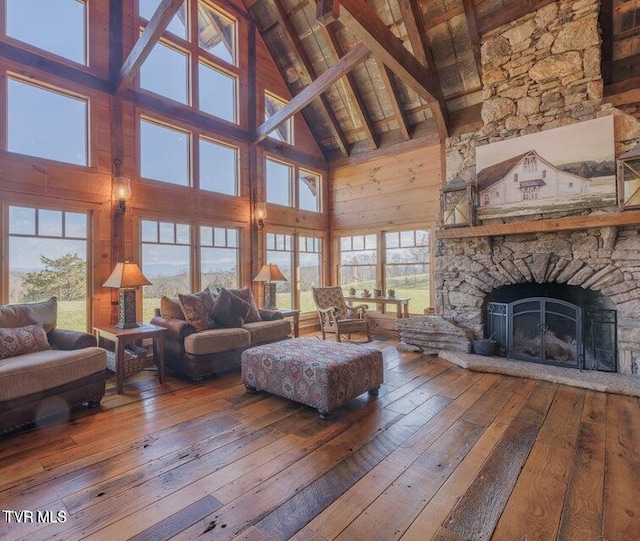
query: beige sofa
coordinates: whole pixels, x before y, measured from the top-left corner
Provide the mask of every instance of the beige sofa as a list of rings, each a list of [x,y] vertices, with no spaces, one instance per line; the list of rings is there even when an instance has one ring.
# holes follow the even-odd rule
[[[152,318],[151,323],[167,328],[165,339],[165,359],[168,370],[188,377],[195,383],[208,376],[240,367],[240,357],[242,352],[252,346],[273,342],[289,338],[291,331],[291,324],[278,311],[272,310],[256,309],[259,316],[259,321],[242,322],[236,319],[237,326],[230,327],[214,321],[209,323],[213,328],[197,328],[198,324],[187,320],[179,300],[162,297],[160,308],[155,310],[156,315]],[[233,292],[248,291],[244,290],[228,290]]]
[[[88,333],[57,329],[57,302],[54,296],[46,302],[0,306],[0,435],[26,426],[34,422],[39,423],[53,416],[67,416],[71,407],[85,402],[91,407],[98,407],[105,391],[106,365],[106,351],[97,347],[95,337]]]

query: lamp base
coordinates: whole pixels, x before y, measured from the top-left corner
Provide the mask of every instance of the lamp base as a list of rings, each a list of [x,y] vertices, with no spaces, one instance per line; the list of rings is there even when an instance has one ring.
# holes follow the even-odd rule
[[[264,308],[269,309],[276,309],[276,282],[264,282]]]
[[[115,326],[122,329],[137,328],[139,325],[136,320],[136,293],[135,289],[119,289],[119,318],[117,323]]]

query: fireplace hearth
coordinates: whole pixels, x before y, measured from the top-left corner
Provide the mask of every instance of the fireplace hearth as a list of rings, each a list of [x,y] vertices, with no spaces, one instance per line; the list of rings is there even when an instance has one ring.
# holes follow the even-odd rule
[[[488,294],[486,302],[486,327],[488,335],[498,342],[501,355],[510,359],[548,364],[565,367],[617,372],[617,343],[616,312],[609,301],[598,292],[564,284],[550,283],[542,284],[526,283],[503,287]]]

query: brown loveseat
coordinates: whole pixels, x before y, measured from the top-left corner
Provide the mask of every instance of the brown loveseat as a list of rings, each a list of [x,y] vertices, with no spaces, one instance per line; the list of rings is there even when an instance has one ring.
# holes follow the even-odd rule
[[[240,367],[241,352],[252,346],[290,338],[291,326],[279,311],[259,309],[255,306],[251,292],[248,288],[240,289],[221,290],[217,293],[211,293],[208,289],[189,295],[180,295],[178,300],[162,296],[160,309],[155,310],[156,314],[151,323],[167,328],[165,339],[165,359],[167,367],[170,371],[186,376],[194,382],[198,382],[204,377]],[[243,300],[244,304],[238,303],[238,296]]]
[[[87,333],[60,329],[56,328],[57,316],[57,300],[53,296],[49,301],[36,303],[0,306],[0,435],[52,416],[66,415],[72,406],[85,402],[91,407],[98,406],[105,392],[106,351],[97,347],[95,337]]]

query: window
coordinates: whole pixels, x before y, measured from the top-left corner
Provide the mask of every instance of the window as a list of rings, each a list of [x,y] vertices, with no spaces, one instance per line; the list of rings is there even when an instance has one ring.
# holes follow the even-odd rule
[[[320,176],[314,173],[299,168],[298,175],[298,208],[302,210],[307,210],[315,212],[320,212]]]
[[[86,213],[28,207],[9,206],[9,303],[36,302],[46,300],[53,296],[58,297],[58,326],[64,329],[88,331],[88,279],[87,275],[88,233],[88,217]]]
[[[237,22],[231,17],[227,15],[205,2],[200,1],[198,15],[198,42],[200,47],[209,53],[230,64],[236,64],[236,46]]]
[[[77,63],[87,65],[87,30],[86,1],[78,0],[59,0],[54,2],[38,0],[6,0],[6,35]]]
[[[231,195],[238,195],[238,149],[221,143],[202,138],[200,138],[199,159],[199,168],[200,188],[204,190]]]
[[[274,130],[269,135],[269,137],[288,144],[293,145],[293,116],[292,116],[282,123]],[[265,93],[265,112],[264,110],[265,121],[267,120],[287,104],[287,102],[269,93]]]
[[[187,34],[185,2],[184,2],[167,26],[167,30],[173,34],[183,39],[187,39]],[[149,22],[160,4],[161,0],[139,0],[139,15]]]
[[[385,242],[386,246],[383,282],[387,289],[395,289],[395,297],[408,297],[413,307],[417,307],[420,311],[430,306],[430,263],[429,230],[413,230],[412,231],[390,232],[385,233]]]
[[[322,239],[314,237],[302,236],[298,236],[298,264],[299,274],[297,282],[299,283],[299,304],[298,308],[303,312],[311,312],[315,311],[315,304],[313,300],[312,288],[322,286]]]
[[[293,174],[293,167],[277,161],[266,159],[266,198],[267,202],[286,206],[293,206],[292,182]]]
[[[188,104],[188,55],[160,41],[153,48],[140,69],[140,87],[184,104]]]
[[[339,275],[340,283],[344,288],[354,287],[359,292],[363,289],[373,290],[377,282],[376,269],[378,252],[377,247],[377,238],[375,234],[368,235],[346,236],[340,238],[340,271]]]
[[[523,164],[525,173],[526,172],[533,172],[537,171],[537,161],[535,157],[536,156],[531,155],[530,156],[526,156],[524,159],[524,163]]]
[[[166,126],[141,118],[140,123],[140,151],[141,177],[186,186],[190,185],[190,136],[189,132]]]
[[[153,310],[160,306],[160,298],[165,295],[171,298],[176,298],[178,294],[192,291],[191,284],[191,228],[190,224],[149,220],[141,220],[141,264],[142,272],[153,285],[143,286],[143,321],[149,321],[153,316]]]
[[[13,77],[8,77],[7,151],[84,166],[89,165],[88,150],[88,100],[80,98],[22,81]]]
[[[200,110],[213,115],[230,122],[236,122],[236,78],[204,62],[199,62],[199,94]]]
[[[292,278],[294,247],[292,235],[275,233],[267,233],[266,240],[266,260],[268,264],[274,264],[278,266],[280,270],[287,279],[287,282],[276,282],[276,306],[281,308],[294,306]]]
[[[200,257],[201,263],[200,276],[201,288],[209,287],[213,291],[220,287],[229,288],[237,288],[239,283],[239,231],[235,228],[200,226]]]

